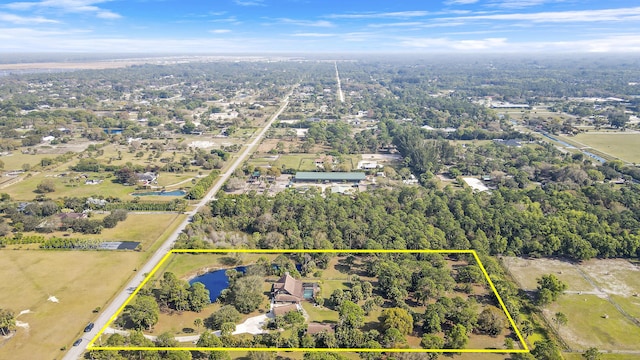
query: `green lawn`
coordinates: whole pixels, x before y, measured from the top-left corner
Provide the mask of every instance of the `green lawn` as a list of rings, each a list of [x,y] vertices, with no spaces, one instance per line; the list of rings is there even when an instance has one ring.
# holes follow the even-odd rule
[[[613,305],[606,300],[593,295],[577,295],[565,294],[549,307],[551,314],[560,311],[567,315],[568,323],[560,328],[560,336],[574,349],[584,349],[594,346],[602,350],[640,350],[640,343],[638,343],[638,327],[622,316]]]
[[[59,155],[53,154],[22,154],[19,150],[15,150],[9,155],[0,157],[0,158],[4,163],[4,171],[18,170],[22,169],[23,164],[28,164],[32,167],[40,164],[41,159],[46,158],[54,158]]]
[[[281,155],[273,164],[273,166],[281,168],[283,164],[287,168],[291,168],[295,169],[299,171],[311,171],[316,169],[314,162],[317,157],[315,154],[288,154],[286,155]]]
[[[302,302],[302,306],[305,311],[309,314],[310,320],[312,322],[330,322],[337,323],[338,319],[338,312],[329,309],[325,307],[320,307],[314,306],[312,303],[304,301],[306,302]]]
[[[635,163],[640,161],[640,134],[632,134],[621,132],[616,133],[606,134],[598,134],[582,133],[572,137],[562,137],[563,140],[572,140],[593,148],[611,156],[617,157],[624,161]]]
[[[76,176],[60,177],[51,175],[58,175],[61,173],[45,172],[40,172],[32,176],[24,175],[24,180],[18,182],[3,189],[2,192],[7,192],[14,200],[32,200],[38,195],[35,191],[37,187],[43,180],[48,179],[52,180],[55,185],[55,191],[46,195],[51,198],[74,197],[84,197],[101,195],[106,196],[114,196],[126,200],[130,200],[134,198],[128,195],[134,191],[134,186],[124,186],[120,184],[113,183],[110,179],[105,179],[101,184],[93,185],[85,185],[83,178],[79,183],[75,181],[73,187],[69,181]],[[104,173],[101,175],[105,176],[108,174]],[[98,176],[92,177],[90,178],[98,178]]]

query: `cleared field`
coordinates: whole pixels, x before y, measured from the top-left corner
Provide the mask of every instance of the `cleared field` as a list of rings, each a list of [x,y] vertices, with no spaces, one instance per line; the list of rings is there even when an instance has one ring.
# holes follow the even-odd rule
[[[568,291],[592,291],[593,287],[580,273],[571,263],[563,261],[550,259],[527,259],[512,257],[503,257],[502,261],[511,272],[515,279],[524,290],[535,290],[537,286],[537,279],[544,275],[553,274],[568,285]]]
[[[91,310],[105,305],[118,288],[122,287],[140,261],[141,253],[133,252],[36,251],[4,250],[0,257],[0,307],[12,309],[17,314],[23,311],[30,311],[17,317],[24,327],[19,327],[15,336],[0,346],[0,359],[47,359],[60,358],[63,354],[59,349],[65,346],[69,347],[73,341],[79,338],[85,325],[97,316]],[[55,296],[60,302],[48,301],[49,296]]]
[[[590,133],[582,133],[568,139],[593,148],[607,154],[618,158],[624,161],[635,163],[640,161],[640,134],[636,133],[630,133],[618,132],[616,133],[598,133],[594,134]]]
[[[567,315],[568,323],[559,327],[559,334],[572,350],[584,350],[590,347],[596,347],[602,350],[618,350],[635,351],[634,356],[640,358],[640,327],[632,319],[640,320],[640,299],[637,295],[640,291],[640,269],[634,264],[626,260],[618,259],[605,260],[593,259],[580,264],[548,259],[501,258],[521,288],[533,291],[536,287],[536,279],[545,274],[553,274],[568,285],[566,293],[543,311],[548,322],[552,323],[553,314],[559,311]]]
[[[21,181],[20,181],[1,190],[7,193],[15,200],[32,200],[38,195],[35,191],[37,187],[43,180],[48,179],[52,180],[55,185],[55,191],[46,195],[51,198],[61,198],[66,196],[75,197],[81,197],[97,195],[110,196],[114,196],[124,200],[131,200],[134,198],[128,195],[134,191],[134,187],[114,183],[109,179],[105,179],[101,184],[91,185],[85,185],[83,179],[77,181],[74,179],[73,186],[70,182],[71,178],[63,177],[57,177],[52,175],[59,175],[59,173],[41,172],[29,177],[28,175]]]
[[[594,295],[565,294],[545,310],[545,317],[550,320],[556,312],[561,311],[566,315],[568,320],[567,324],[559,327],[559,334],[572,349],[585,350],[590,347],[596,347],[601,350],[639,350],[638,337],[640,330],[637,326],[620,314],[612,304],[606,300]]]
[[[74,233],[70,236],[74,238],[97,239],[107,241],[133,241],[141,243],[143,251],[145,251],[170,228],[174,227],[182,221],[186,215],[171,213],[165,214],[129,214],[126,220],[118,223],[115,228],[105,229],[99,234],[88,234]],[[56,231],[45,235],[52,237],[62,237],[68,232],[60,231]],[[25,235],[44,235],[39,233],[31,232]]]
[[[44,158],[54,158],[56,155],[44,154],[23,154],[18,151],[13,151],[10,155],[2,156],[0,158],[4,163],[4,171],[21,170],[23,165],[27,164],[32,167],[40,164],[40,161]]]

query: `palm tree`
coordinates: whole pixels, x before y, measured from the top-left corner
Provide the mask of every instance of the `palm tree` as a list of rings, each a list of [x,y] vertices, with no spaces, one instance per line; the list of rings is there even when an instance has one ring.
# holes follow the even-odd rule
[[[200,328],[203,324],[203,320],[200,318],[196,318],[193,323],[199,331]]]

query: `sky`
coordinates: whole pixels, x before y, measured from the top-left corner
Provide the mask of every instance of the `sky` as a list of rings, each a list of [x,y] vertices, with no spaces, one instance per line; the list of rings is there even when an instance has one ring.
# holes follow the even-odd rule
[[[471,53],[533,52],[542,53],[596,52],[601,53],[640,52],[640,0],[328,0],[58,0],[12,1],[0,0],[0,53],[49,52],[213,53],[330,53],[337,52],[360,53],[437,53],[448,52]]]

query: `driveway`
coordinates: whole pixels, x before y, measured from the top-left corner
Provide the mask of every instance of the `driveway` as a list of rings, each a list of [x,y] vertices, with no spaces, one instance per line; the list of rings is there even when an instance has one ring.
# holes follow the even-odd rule
[[[236,331],[233,332],[233,335],[244,333],[247,333],[255,335],[257,334],[266,333],[262,328],[267,322],[269,319],[273,318],[273,315],[270,311],[269,313],[249,318],[242,323],[236,326]]]

